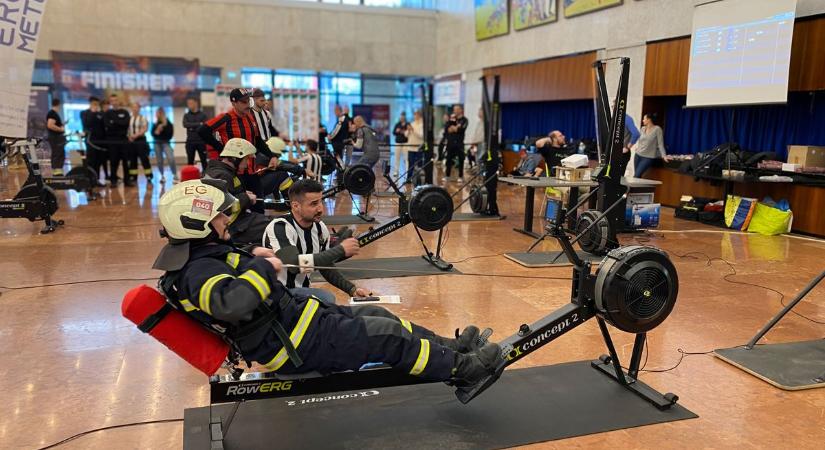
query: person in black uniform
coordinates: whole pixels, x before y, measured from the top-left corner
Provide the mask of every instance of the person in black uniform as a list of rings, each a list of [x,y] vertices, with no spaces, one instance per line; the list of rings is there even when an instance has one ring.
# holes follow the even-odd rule
[[[458,183],[463,182],[464,162],[465,155],[464,146],[465,133],[468,125],[468,120],[463,114],[463,107],[459,105],[455,105],[450,120],[447,124],[446,137],[446,148],[447,158],[446,169],[444,181],[448,181],[451,175],[452,168],[457,159],[458,169]]]
[[[122,162],[123,170],[124,185],[129,186],[133,185],[129,178],[130,145],[127,138],[130,120],[129,112],[123,108],[120,100],[115,94],[110,97],[110,109],[104,113],[104,120],[106,139],[109,153],[110,171],[110,183],[113,187],[117,185],[119,179],[117,173],[118,167]]]
[[[233,238],[238,244],[260,244],[266,228],[270,221],[263,213],[254,211],[257,200],[257,195],[246,188],[237,174],[239,170],[244,170],[249,162],[247,157],[256,153],[255,146],[243,138],[233,138],[228,140],[221,151],[219,159],[209,160],[204,175],[209,178],[222,180],[227,184],[229,193],[239,200],[238,209],[233,212],[233,220],[230,227]]]
[[[86,142],[86,157],[88,167],[94,170],[98,175],[103,168],[105,180],[109,178],[109,173],[107,161],[108,157],[108,151],[99,142],[105,140],[105,128],[100,99],[92,95],[89,99],[89,108],[81,112],[80,115]]]
[[[350,135],[351,121],[348,115],[344,113],[340,105],[335,105],[334,111],[336,116],[336,124],[331,133],[329,133],[328,137],[332,145],[335,157],[340,161],[344,161],[341,165],[345,165],[348,161],[344,160],[344,154],[347,142],[351,140]],[[343,179],[343,173],[339,170],[336,176],[339,182]]]
[[[206,171],[207,162],[206,145],[198,133],[198,128],[207,121],[207,117],[205,113],[199,109],[198,100],[190,97],[187,101],[187,107],[188,111],[183,115],[183,125],[187,132],[187,136],[185,146],[187,157],[187,165],[194,165],[195,152],[197,153],[203,170]]]
[[[48,112],[46,118],[46,125],[48,132],[48,138],[51,154],[51,167],[53,176],[63,176],[63,167],[65,163],[65,147],[66,141],[65,134],[65,126],[58,112],[60,108],[61,102],[58,98],[54,98],[51,103],[52,107]]]
[[[266,141],[266,145],[271,153],[271,157],[264,156],[257,164],[264,166],[268,165],[267,170],[262,173],[260,182],[262,191],[265,195],[271,194],[284,200],[288,200],[288,190],[292,186],[293,178],[300,178],[307,174],[307,170],[302,166],[296,163],[289,161],[284,161],[280,159],[283,152],[286,147],[286,143],[279,137],[271,137]]]
[[[372,305],[353,307],[323,304],[315,298],[291,295],[277,279],[279,272],[286,270],[272,250],[259,247],[248,253],[233,246],[230,241],[228,212],[236,201],[217,180],[192,180],[177,185],[160,198],[158,212],[168,244],[163,248],[153,267],[165,271],[160,284],[169,299],[178,303],[186,313],[201,322],[207,321],[223,327],[226,335],[247,362],[257,362],[268,370],[284,374],[317,371],[323,374],[358,369],[367,363],[380,361],[400,371],[429,380],[444,381],[462,387],[472,387],[490,375],[502,357],[500,347],[492,342],[478,346],[479,329],[469,325],[457,339],[442,337],[423,327],[400,318],[383,308]]]

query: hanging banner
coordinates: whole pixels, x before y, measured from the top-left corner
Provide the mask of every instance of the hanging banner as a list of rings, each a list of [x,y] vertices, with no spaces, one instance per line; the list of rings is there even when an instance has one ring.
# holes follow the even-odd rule
[[[115,93],[129,101],[135,100],[150,103],[160,103],[152,100],[155,96],[164,98],[174,106],[185,106],[186,98],[198,89],[197,83],[199,72],[199,63],[197,59],[190,60],[179,58],[128,56],[52,51],[52,61],[55,89],[63,94],[65,102],[86,102],[89,96],[105,97]]]
[[[272,93],[273,123],[278,130],[282,132],[282,136],[291,140],[297,140],[318,139],[319,118],[318,113],[318,92],[314,90],[273,89]]]
[[[0,0],[0,136],[13,137],[27,137],[28,113],[31,93],[30,91],[36,51],[42,29],[41,25],[47,0],[31,0],[24,2],[17,0]]]
[[[233,108],[229,96],[232,90],[241,86],[235,85],[219,84],[215,86],[215,91],[214,108],[215,116],[226,112]]]
[[[375,105],[353,105],[353,117],[361,115],[365,122],[375,131],[379,141],[385,144],[390,144],[390,138],[389,134],[390,128],[390,106],[386,104],[379,104]]]

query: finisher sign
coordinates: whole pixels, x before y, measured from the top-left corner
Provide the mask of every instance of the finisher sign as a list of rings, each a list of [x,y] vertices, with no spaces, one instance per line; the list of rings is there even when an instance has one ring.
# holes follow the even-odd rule
[[[198,60],[189,60],[178,58],[135,57],[53,51],[52,57],[55,85],[57,89],[68,94],[67,100],[71,100],[85,102],[89,95],[104,96],[114,93],[123,94],[127,97],[146,99],[157,96],[170,98],[173,106],[184,106],[186,98],[196,89],[199,70]]]
[[[0,136],[13,137],[25,137],[27,133],[28,110],[32,75],[36,49],[42,29],[41,25],[47,0],[0,0]]]

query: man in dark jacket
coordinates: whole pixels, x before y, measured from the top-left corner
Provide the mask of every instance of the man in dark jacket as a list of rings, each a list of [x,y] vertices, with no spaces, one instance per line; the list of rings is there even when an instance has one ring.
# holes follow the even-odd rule
[[[193,180],[176,185],[159,200],[158,213],[169,243],[163,248],[153,267],[166,272],[161,283],[168,298],[179,305],[191,317],[219,325],[247,362],[257,362],[270,371],[285,374],[317,371],[323,374],[358,369],[366,363],[381,361],[399,371],[428,380],[448,382],[468,390],[486,379],[501,360],[501,348],[493,343],[479,344],[479,328],[469,325],[457,339],[442,337],[427,329],[396,316],[383,308],[372,305],[353,307],[323,304],[313,297],[291,296],[277,278],[279,272],[287,270],[270,249],[258,248],[249,254],[230,244],[229,215],[235,199],[209,180]]]
[[[111,186],[116,186],[119,179],[117,173],[118,167],[122,162],[123,170],[123,176],[126,187],[134,185],[129,178],[129,162],[131,159],[131,147],[127,138],[130,119],[129,112],[121,106],[124,105],[115,94],[110,97],[110,109],[104,113],[104,119],[107,147],[109,152],[110,172],[110,180]]]
[[[109,171],[107,162],[108,158],[108,153],[106,148],[100,142],[106,140],[106,133],[104,119],[104,114],[101,108],[101,103],[99,98],[92,96],[89,99],[89,108],[81,112],[81,120],[85,136],[87,165],[99,175],[102,168],[105,173],[105,178],[109,179]]]
[[[183,115],[183,126],[187,131],[187,135],[185,147],[187,156],[187,165],[193,165],[196,151],[203,169],[205,171],[207,163],[206,146],[203,140],[197,132],[199,127],[206,122],[207,118],[205,114],[199,109],[198,100],[190,97],[187,101],[187,107],[188,111]]]

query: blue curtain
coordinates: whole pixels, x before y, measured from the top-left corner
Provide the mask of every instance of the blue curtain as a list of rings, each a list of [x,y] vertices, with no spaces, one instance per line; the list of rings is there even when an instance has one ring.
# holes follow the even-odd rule
[[[569,139],[595,139],[595,129],[594,108],[592,100],[574,100],[570,101],[502,103],[502,131],[504,140],[522,140],[527,136],[546,136],[551,130],[560,130]]]
[[[718,108],[683,108],[686,98],[682,96],[669,98],[667,102],[664,127],[665,144],[669,153],[680,154],[689,154],[708,150],[719,144],[732,141],[738,143],[742,149],[753,152],[766,151],[776,152],[779,159],[784,160],[787,155],[787,145],[825,145],[825,93],[795,92],[789,94],[787,105],[764,105]],[[731,121],[733,117],[733,132],[731,137]]]

